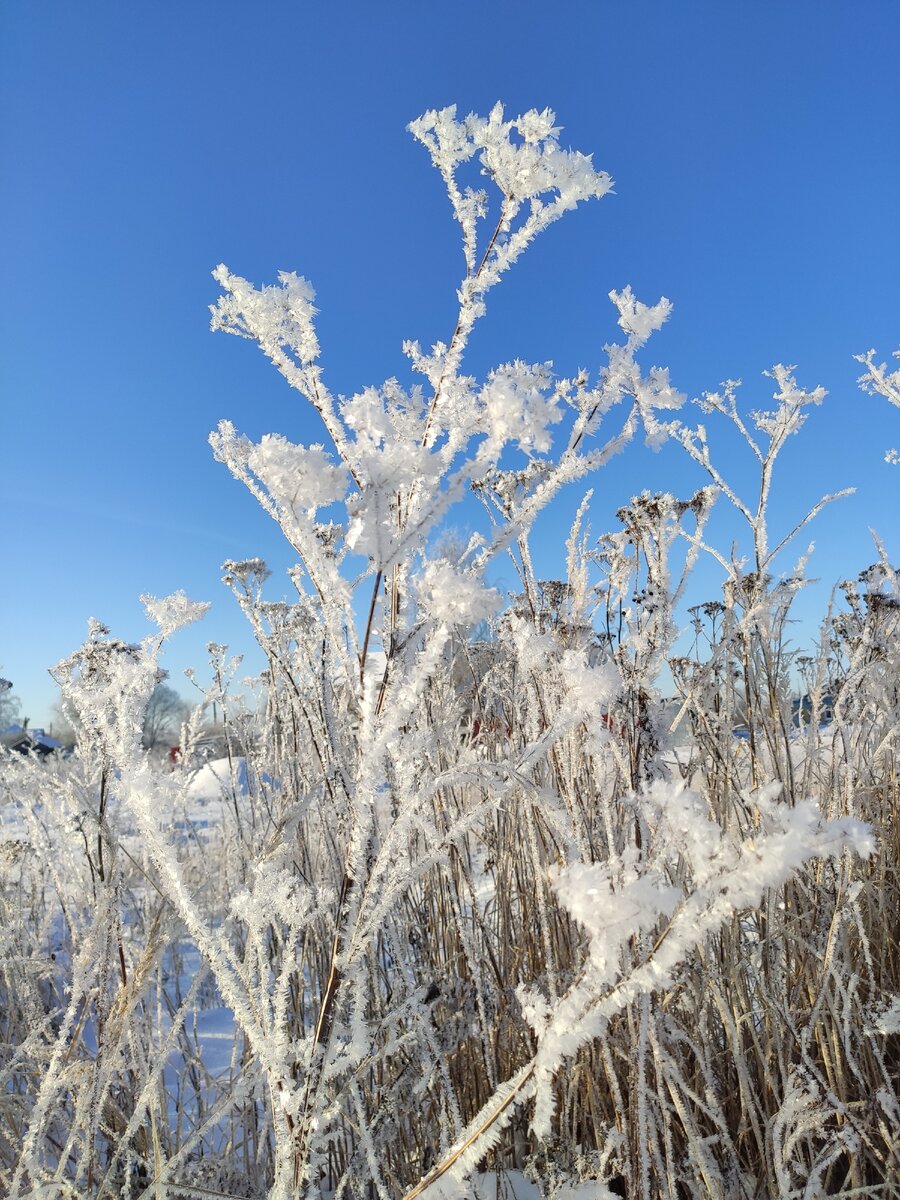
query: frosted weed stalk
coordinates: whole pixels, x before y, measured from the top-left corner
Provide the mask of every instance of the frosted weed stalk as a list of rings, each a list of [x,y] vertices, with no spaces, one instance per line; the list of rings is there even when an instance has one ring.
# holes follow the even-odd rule
[[[793,1181],[836,1169],[821,1146],[840,1127],[839,1152],[887,1169],[886,1132],[869,1129],[820,1065],[860,1061],[856,1040],[812,1045],[820,1028],[793,1030],[783,991],[791,975],[770,934],[776,890],[792,878],[833,888],[835,920],[824,945],[803,942],[814,996],[823,977],[834,981],[833,1020],[864,1011],[853,995],[854,928],[867,929],[851,853],[872,851],[852,788],[829,821],[785,780],[778,755],[719,771],[702,741],[689,788],[672,777],[671,745],[655,680],[676,635],[673,611],[686,579],[671,580],[670,547],[685,537],[699,553],[713,490],[685,502],[644,494],[619,513],[623,529],[591,546],[583,506],[569,539],[565,580],[537,579],[527,540],[537,514],[563,489],[598,470],[642,431],[653,445],[677,431],[669,417],[684,401],[661,367],[643,371],[635,358],[671,313],[667,299],[646,307],[628,289],[611,293],[622,335],[597,378],[557,379],[546,364],[504,363],[480,382],[462,373],[466,346],[489,293],[536,235],[581,201],[604,196],[612,181],[583,155],[562,150],[550,111],[507,120],[498,105],[487,118],[432,111],[410,126],[442,175],[462,234],[465,265],[454,332],[428,352],[405,343],[414,385],[391,380],[346,399],[330,394],[320,367],[312,286],[293,273],[260,290],[221,266],[212,327],[254,340],[321,418],[327,442],[303,447],[271,434],[255,445],[224,421],[211,440],[216,455],[274,518],[297,555],[292,602],[267,602],[262,560],[226,564],[226,577],[266,657],[259,710],[240,712],[229,682],[239,664],[211,645],[215,682],[205,701],[224,712],[228,767],[218,825],[207,841],[172,837],[173,814],[190,811],[192,769],[158,772],[139,745],[140,716],[156,681],[161,642],[202,611],[181,595],[146,603],[161,632],[138,647],[120,647],[100,627],[61,671],[66,695],[82,716],[81,758],[64,787],[83,787],[86,872],[104,863],[96,910],[68,931],[67,997],[28,993],[17,951],[4,957],[4,988],[17,999],[0,1179],[10,1195],[242,1195],[356,1197],[470,1196],[476,1167],[525,1170],[560,1199],[581,1179],[623,1187],[633,1196],[792,1194]],[[212,1078],[189,1031],[206,1007],[229,1010],[236,1031],[229,1069]],[[473,490],[487,507],[491,531],[460,546],[435,538],[456,504]],[[728,650],[713,649],[705,683],[686,694],[697,724],[743,633],[728,625]],[[512,557],[522,590],[508,609],[484,575],[501,554]],[[76,845],[63,822],[47,835],[30,806],[32,845]],[[29,762],[15,768],[49,799],[59,785]],[[763,646],[762,679],[782,683]],[[58,905],[71,905],[70,885],[57,878]],[[778,1042],[778,1078],[771,1078],[769,1047]],[[759,572],[769,563],[757,520]],[[754,946],[771,959],[742,965]],[[24,915],[15,936],[35,940]],[[184,956],[201,964],[191,982]]]

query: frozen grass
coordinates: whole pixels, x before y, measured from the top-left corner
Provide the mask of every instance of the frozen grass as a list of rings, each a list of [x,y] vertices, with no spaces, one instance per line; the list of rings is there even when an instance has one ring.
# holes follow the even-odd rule
[[[628,695],[600,721],[570,723],[536,762],[533,755],[566,700],[560,676],[526,672],[500,634],[477,681],[477,706],[503,718],[473,731],[469,696],[448,671],[431,678],[422,707],[396,746],[411,745],[431,781],[426,802],[405,823],[389,786],[379,796],[352,975],[335,983],[334,945],[352,817],[347,799],[325,785],[318,760],[327,732],[315,720],[295,745],[260,729],[258,779],[279,778],[254,790],[238,757],[208,767],[127,781],[134,791],[152,789],[154,809],[135,813],[113,787],[101,826],[89,808],[104,786],[88,763],[3,762],[3,1112],[0,1146],[4,1190],[18,1194],[156,1194],[186,1195],[189,1182],[218,1194],[261,1196],[276,1185],[276,1159],[297,1145],[278,1141],[278,1104],[297,1121],[314,1104],[314,1180],[302,1194],[366,1194],[405,1195],[470,1139],[469,1167],[525,1170],[545,1189],[595,1177],[627,1196],[889,1194],[897,1177],[897,1035],[886,1019],[898,987],[897,774],[885,691],[895,610],[881,602],[867,606],[867,670],[850,671],[853,713],[841,716],[843,688],[834,689],[835,721],[792,730],[782,692],[776,722],[758,720],[752,742],[729,733],[730,712],[747,703],[739,680],[711,695],[698,664],[686,695],[694,736],[666,754],[650,697],[639,725]],[[778,887],[762,886],[816,847],[814,826],[790,820],[810,798],[827,818],[865,820],[877,834],[877,850],[864,859],[833,843]],[[633,982],[675,934],[684,934],[682,951],[649,982]],[[534,1085],[542,1051],[552,1068],[542,1097]],[[636,765],[653,783],[636,800],[631,777]],[[539,1139],[531,1128],[538,1099],[549,1114]],[[780,779],[781,793],[753,788],[753,776]],[[448,1166],[433,1194],[455,1194]],[[693,790],[678,797],[678,772]],[[333,1034],[318,1029],[330,1009]],[[715,908],[737,886],[733,905]]]
[[[796,659],[784,635],[803,569],[777,579],[766,511],[779,451],[821,397],[775,367],[775,410],[742,418],[732,384],[702,405],[738,427],[760,466],[759,502],[744,503],[719,472],[704,430],[658,417],[683,403],[663,370],[641,371],[635,356],[672,307],[613,293],[623,337],[596,380],[554,380],[543,367],[507,364],[479,385],[460,372],[467,339],[490,290],[537,233],[580,200],[602,196],[611,182],[583,156],[560,151],[550,112],[506,122],[499,108],[486,120],[432,112],[412,127],[445,179],[467,257],[457,326],[447,346],[405,349],[424,386],[404,391],[395,380],[346,400],[329,395],[318,367],[312,288],[293,274],[260,291],[222,268],[214,325],[255,339],[322,417],[330,446],[299,447],[273,436],[254,446],[225,424],[212,440],[218,456],[275,518],[298,555],[293,603],[268,602],[263,562],[226,563],[226,577],[268,661],[253,704],[234,695],[235,661],[211,645],[213,685],[182,731],[183,761],[166,770],[141,748],[140,731],[165,637],[203,612],[182,595],[146,602],[160,634],[128,647],[101,626],[56,670],[80,743],[72,761],[0,758],[0,1192],[11,1197],[286,1197],[411,1200],[416,1196],[566,1200],[890,1196],[900,1187],[898,1083],[898,774],[900,586],[885,557],[837,596],[815,655]],[[675,436],[711,483],[686,502],[645,493],[620,511],[620,530],[593,541],[579,512],[559,581],[536,579],[527,541],[534,517],[559,489],[600,467],[642,430],[653,441]],[[675,620],[697,554],[713,553],[724,568],[723,598],[696,604],[692,653],[674,658]],[[706,516],[718,494],[746,521],[754,555],[748,569],[705,543]],[[471,491],[485,504],[493,533],[464,546],[436,538],[452,505]],[[225,758],[204,766],[194,752],[212,705],[223,718]],[[506,601],[484,583],[484,570],[498,554],[510,554],[522,589]],[[791,671],[804,673],[812,703],[805,724],[791,721]],[[477,160],[500,193],[494,204],[460,180]],[[668,664],[680,690],[677,706],[662,704],[656,680]]]

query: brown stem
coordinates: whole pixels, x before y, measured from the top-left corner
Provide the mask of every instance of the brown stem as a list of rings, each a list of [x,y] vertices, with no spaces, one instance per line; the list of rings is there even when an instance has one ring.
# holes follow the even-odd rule
[[[373,624],[376,603],[383,576],[380,569],[376,575],[366,623],[364,639],[360,660],[360,684],[362,687],[369,645]]]

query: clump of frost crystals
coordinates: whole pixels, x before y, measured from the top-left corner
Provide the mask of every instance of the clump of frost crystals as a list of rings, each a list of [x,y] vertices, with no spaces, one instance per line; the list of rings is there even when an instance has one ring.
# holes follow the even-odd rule
[[[873,1025],[874,1031],[883,1036],[900,1034],[900,996],[895,996],[890,1002],[883,1004],[876,1014]]]
[[[491,619],[501,607],[502,601],[498,591],[488,587],[475,575],[462,573],[446,560],[425,563],[418,584],[419,598],[425,612],[432,620],[453,625],[476,626],[479,622]]]
[[[296,357],[302,365],[311,363],[319,356],[319,346],[313,322],[316,311],[313,302],[316,293],[308,281],[292,272],[279,272],[279,286],[272,285],[257,289],[245,279],[232,273],[221,263],[213,272],[213,276],[228,294],[219,300],[214,313],[214,327],[257,341],[272,359],[280,359],[285,345],[293,345]]]
[[[428,112],[408,125],[409,130],[429,151],[444,179],[456,218],[462,230],[467,275],[460,288],[461,319],[453,343],[435,358],[458,359],[474,321],[484,312],[483,297],[541,231],[584,200],[604,197],[614,184],[608,173],[594,169],[590,156],[560,148],[554,112],[532,110],[516,118],[505,121],[503,105],[496,104],[487,118],[471,114],[459,122],[455,106]],[[478,223],[488,215],[488,196],[484,190],[462,187],[456,176],[460,168],[476,157],[484,174],[499,189],[502,198],[498,222],[484,255],[478,260]]]
[[[808,802],[791,807],[778,801],[782,785],[775,783],[761,789],[752,797],[759,823],[754,836],[743,840],[730,834],[708,816],[703,798],[683,786],[659,781],[633,799],[635,816],[651,837],[650,851],[633,849],[608,863],[571,865],[556,872],[554,887],[561,901],[589,935],[589,952],[582,976],[538,1030],[539,1048],[534,1062],[537,1085],[534,1128],[541,1137],[548,1134],[554,1107],[552,1081],[557,1069],[585,1043],[600,1034],[611,1017],[639,996],[672,987],[677,970],[691,952],[740,911],[757,906],[766,890],[779,887],[809,858],[838,855],[847,847],[866,858],[875,847],[870,828],[852,817],[824,821],[814,803]],[[653,931],[657,933],[639,966],[627,968],[626,949],[632,937]]]
[[[586,1044],[603,1035],[610,1019],[636,1001],[671,987],[689,954],[732,920],[734,915],[758,905],[764,893],[785,883],[802,864],[814,857],[838,856],[847,848],[867,858],[875,847],[870,827],[850,817],[825,821],[812,801],[790,806],[779,801],[781,784],[767,785],[749,797],[758,818],[753,836],[742,839],[723,830],[709,815],[702,797],[680,784],[657,781],[630,800],[645,843],[603,863],[574,863],[551,872],[556,896],[588,934],[588,952],[580,973],[567,992],[551,1005],[530,988],[517,988],[522,1011],[538,1038],[537,1052],[515,1077],[497,1090],[430,1178],[445,1173],[462,1180],[525,1102],[534,1100],[532,1131],[537,1138],[548,1138],[555,1109],[554,1081],[561,1068]],[[631,951],[635,944],[641,949],[635,961]]]
[[[514,441],[526,452],[547,453],[551,448],[550,425],[558,422],[563,418],[558,396],[552,393],[547,395],[553,381],[549,366],[539,367],[515,361],[491,372],[480,398],[484,407],[484,428],[489,437],[501,445],[508,441]]]
[[[882,396],[895,406],[900,408],[900,368],[889,372],[885,363],[875,363],[875,349],[869,349],[866,354],[855,356],[856,360],[865,365],[867,369],[864,374],[859,377],[858,382],[863,391],[869,394]],[[895,465],[900,464],[900,453],[894,448],[885,453],[885,461]],[[900,349],[893,353],[893,359],[900,360]]]
[[[331,462],[322,445],[316,444],[308,446],[296,445],[279,435],[267,434],[249,453],[247,462],[249,467],[265,485],[273,499],[283,508],[311,516],[315,515],[317,509],[344,498],[346,487],[346,472]]]
[[[140,598],[148,615],[159,627],[161,637],[167,638],[180,629],[201,620],[210,608],[210,602],[192,600],[180,589],[168,596],[159,598],[144,594]]]

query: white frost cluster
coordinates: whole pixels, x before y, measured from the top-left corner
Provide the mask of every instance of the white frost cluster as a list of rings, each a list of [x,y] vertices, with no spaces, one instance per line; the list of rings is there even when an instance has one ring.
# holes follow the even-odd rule
[[[653,332],[657,332],[670,317],[673,305],[666,297],[662,297],[656,305],[648,306],[636,299],[629,285],[620,292],[613,290],[608,294],[619,312],[618,323],[625,333],[639,345],[644,345]]]
[[[425,564],[419,577],[417,587],[420,603],[425,614],[432,620],[450,625],[473,626],[496,615],[502,604],[502,598],[496,590],[485,585],[482,579],[475,574],[461,572],[447,561],[433,561]]]
[[[213,276],[227,294],[211,307],[212,328],[256,340],[270,357],[277,358],[282,346],[287,345],[294,349],[301,363],[310,365],[319,356],[319,345],[314,326],[315,308],[313,304],[315,291],[308,281],[292,272],[279,272],[279,286],[271,285],[257,289],[245,279],[230,272],[223,263],[213,271]]]
[[[653,928],[661,916],[670,917],[682,897],[681,890],[668,884],[660,872],[643,868],[636,858],[629,862],[624,861],[616,869],[605,863],[575,863],[564,868],[554,880],[554,889],[571,916],[584,927],[590,938],[590,959],[597,976],[595,984],[606,985],[615,980],[619,975],[621,949],[632,936]]]
[[[462,230],[468,273],[462,287],[462,344],[474,320],[483,313],[483,297],[540,231],[584,200],[602,197],[612,189],[612,180],[607,173],[595,170],[589,156],[560,148],[554,114],[548,109],[541,112],[533,110],[513,120],[504,120],[503,105],[497,104],[486,119],[472,114],[458,122],[455,106],[427,113],[409,125],[410,132],[425,145],[445,181],[454,212]],[[478,264],[478,223],[488,215],[488,197],[483,191],[461,186],[456,178],[459,168],[475,157],[501,194],[501,206],[496,231]]]
[[[889,373],[886,363],[875,363],[875,350],[871,349],[865,354],[854,357],[868,368],[858,381],[863,391],[873,395],[880,395],[896,406],[900,408],[900,368]],[[885,453],[885,460],[893,465],[900,463],[900,454],[894,448]],[[900,360],[900,350],[894,352],[893,357]]]
[[[554,1108],[553,1080],[558,1069],[585,1043],[602,1032],[609,1018],[640,996],[669,988],[688,954],[742,910],[756,906],[765,890],[780,886],[802,864],[813,856],[839,855],[845,847],[867,857],[874,845],[870,828],[851,817],[825,822],[813,803],[800,803],[793,807],[776,802],[780,784],[762,790],[753,798],[760,817],[759,835],[742,841],[727,833],[707,815],[703,799],[686,789],[659,781],[634,799],[635,810],[652,837],[652,846],[639,857],[635,850],[608,864],[572,864],[556,872],[553,884],[563,904],[587,930],[590,940],[589,969],[555,1008],[540,1039],[534,1066],[536,1097],[533,1127],[542,1137],[548,1133]],[[655,929],[660,922],[665,923],[648,956],[640,965],[627,970],[625,952],[631,938]],[[679,868],[686,884],[678,887],[668,881]]]
[[[878,1033],[884,1036],[894,1035],[900,1033],[900,996],[896,996],[883,1007],[876,1017],[874,1024]]]
[[[550,425],[560,421],[562,414],[558,398],[547,393],[553,385],[549,364],[539,367],[517,361],[492,371],[479,397],[484,409],[484,427],[492,444],[501,447],[508,443],[517,444],[522,451],[546,454],[551,448]]]
[[[561,129],[555,125],[555,114],[550,110],[532,110],[519,117],[504,122],[504,107],[498,103],[487,118],[471,114],[457,122],[455,106],[427,113],[409,125],[409,131],[428,148],[437,167],[450,176],[460,164],[478,155],[485,171],[505,195],[520,203],[554,190],[569,208],[582,199],[604,195],[613,187],[609,175],[593,168],[590,156],[560,149],[558,138]]]
[[[161,635],[166,638],[176,631],[203,618],[210,606],[209,602],[191,601],[181,589],[161,599],[145,594],[140,597],[148,616],[159,626]]]
[[[247,464],[266,487],[277,504],[286,510],[312,518],[317,509],[343,499],[347,484],[346,470],[334,463],[321,444],[305,446],[292,443],[280,435],[268,434],[248,453]]]
[[[589,663],[584,652],[575,650],[565,650],[560,658],[559,671],[565,682],[567,707],[582,720],[594,719],[613,701],[621,686],[621,679],[618,671],[612,662],[594,666]]]

